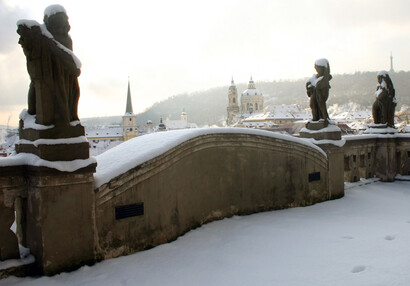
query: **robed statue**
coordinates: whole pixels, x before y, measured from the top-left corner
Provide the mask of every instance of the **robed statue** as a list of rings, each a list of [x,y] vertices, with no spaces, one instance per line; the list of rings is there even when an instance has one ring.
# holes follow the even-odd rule
[[[308,97],[310,97],[310,105],[312,112],[312,121],[317,121],[322,120],[327,121],[329,120],[329,116],[327,111],[326,102],[329,96],[329,92],[330,86],[329,82],[332,78],[330,71],[330,67],[329,63],[327,59],[320,59],[315,62],[315,67],[317,74],[313,75],[306,83],[306,88]]]
[[[378,82],[375,94],[376,99],[372,107],[372,112],[375,125],[376,124],[385,124],[389,127],[394,128],[394,114],[397,103],[395,96],[395,90],[391,79],[389,75],[386,71],[380,71],[377,75]]]
[[[31,81],[28,94],[28,113],[36,116],[36,123],[44,125],[69,126],[71,122],[78,120],[77,110],[80,91],[78,81],[78,77],[80,74],[81,63],[72,52],[72,40],[68,33],[70,29],[67,13],[61,5],[53,5],[46,8],[44,14],[44,24],[40,24],[35,21],[29,20],[21,20],[17,23],[18,27],[17,32],[20,36],[19,43],[22,47],[27,60],[27,68]]]

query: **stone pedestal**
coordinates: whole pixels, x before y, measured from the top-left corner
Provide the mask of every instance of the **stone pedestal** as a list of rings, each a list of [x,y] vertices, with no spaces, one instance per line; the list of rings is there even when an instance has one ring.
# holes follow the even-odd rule
[[[320,144],[319,147],[323,149],[326,153],[328,157],[329,179],[329,199],[335,199],[340,198],[344,196],[344,172],[343,174],[344,166],[344,156],[343,147],[339,147],[332,144]]]
[[[36,272],[48,275],[53,275],[63,271],[73,270],[85,264],[93,264],[96,259],[95,223],[94,182],[93,176],[96,166],[95,161],[89,160],[89,145],[84,135],[84,128],[80,125],[48,128],[47,126],[27,124],[21,119],[20,124],[20,140],[16,147],[17,153],[23,153],[35,155],[41,160],[35,159],[37,163],[33,165],[25,165],[25,176],[27,183],[27,198],[20,202],[20,208],[25,211],[25,216],[20,220],[24,222],[23,226],[25,243],[35,257],[35,264]],[[75,166],[68,171],[60,171],[62,166]]]
[[[333,124],[329,124],[328,121],[320,120],[322,121],[309,121],[306,125],[299,133],[301,138],[312,138],[316,140],[341,140],[341,132],[340,128]]]
[[[44,160],[51,161],[70,161],[78,159],[89,159],[89,144],[84,136],[84,127],[79,124],[75,126],[59,127],[55,127],[47,129],[43,129],[39,130],[30,128],[24,128],[24,121],[20,119],[20,125],[19,132],[21,140],[19,144],[16,144],[16,153],[27,153],[36,155]]]
[[[364,133],[367,134],[394,134],[399,132],[397,128],[388,127],[386,123],[384,124],[377,124],[373,123],[368,126]]]
[[[8,167],[0,167],[0,261],[11,259],[20,259],[18,240],[14,232],[10,228],[14,222],[15,218],[15,198],[19,196],[24,198],[26,187],[26,183],[23,174],[23,168],[14,166]]]
[[[397,169],[396,144],[396,139],[391,136],[399,132],[397,128],[388,127],[387,124],[377,124],[373,123],[368,126],[370,127],[365,131],[365,134],[373,134],[377,135],[376,151],[375,164],[375,175],[380,178],[384,182],[390,182],[394,181],[398,170]]]
[[[301,138],[306,138],[315,139],[311,141],[325,151],[328,157],[328,162],[329,174],[328,178],[329,194],[329,199],[336,199],[344,196],[344,176],[343,172],[344,168],[343,142],[341,140],[341,130],[336,125],[327,123],[329,121],[309,121],[306,125],[299,133]]]
[[[94,195],[93,172],[67,173],[56,173],[30,168],[29,173],[29,187],[27,202],[28,207],[27,214],[27,245],[36,259],[36,265],[39,271],[47,275],[51,275],[61,272],[75,269],[85,264],[91,264],[95,262],[95,250],[96,244],[95,240]]]
[[[5,205],[5,201],[4,194],[0,192],[0,231],[1,229],[0,236],[0,262],[9,259],[19,259],[20,257],[18,243],[16,236],[10,228],[13,223],[15,218],[14,209],[12,206],[8,207]]]
[[[388,137],[383,138],[382,136],[377,139],[376,145],[375,168],[375,175],[380,178],[384,182],[393,182],[397,173],[396,148],[396,139]]]

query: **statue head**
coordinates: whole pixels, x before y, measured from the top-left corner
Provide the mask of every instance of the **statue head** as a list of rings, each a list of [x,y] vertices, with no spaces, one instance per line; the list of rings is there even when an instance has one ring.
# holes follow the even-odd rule
[[[379,84],[381,84],[384,78],[385,79],[390,79],[387,71],[383,70],[382,70],[378,72],[377,75],[377,79]]]
[[[330,68],[328,60],[324,58],[323,58],[315,61],[315,69],[317,72],[319,76],[323,76],[326,74],[330,74]]]
[[[71,37],[67,34],[70,30],[70,26],[68,21],[68,17],[66,11],[63,6],[59,5],[51,5],[46,8],[44,12],[44,22],[46,26],[48,31],[52,34],[55,40],[56,40],[69,49],[72,50],[72,42]]]

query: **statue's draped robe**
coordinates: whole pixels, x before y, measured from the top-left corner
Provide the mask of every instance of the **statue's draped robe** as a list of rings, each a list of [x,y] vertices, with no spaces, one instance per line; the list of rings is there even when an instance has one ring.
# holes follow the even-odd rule
[[[23,48],[25,54],[27,58],[27,67],[31,80],[29,92],[29,105],[28,112],[32,114],[36,114],[36,123],[46,125],[67,126],[72,120],[78,120],[77,111],[79,92],[78,76],[80,71],[77,67],[71,55],[65,51],[52,39],[43,35],[39,26],[33,26],[29,28],[20,24],[18,31],[21,37],[19,42]]]

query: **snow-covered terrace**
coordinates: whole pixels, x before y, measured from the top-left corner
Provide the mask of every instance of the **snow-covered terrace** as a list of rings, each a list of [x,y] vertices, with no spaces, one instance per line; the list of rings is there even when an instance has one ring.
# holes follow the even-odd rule
[[[210,223],[189,232],[175,241],[131,255],[103,261],[91,267],[85,266],[75,272],[65,273],[51,277],[33,277],[21,278],[11,277],[0,281],[0,286],[21,286],[82,285],[96,286],[113,285],[238,285],[325,286],[410,285],[410,207],[410,182],[398,181],[391,183],[384,183],[362,180],[362,182],[347,184],[345,197],[337,200],[324,202],[311,206],[262,213],[246,216],[238,216]]]

